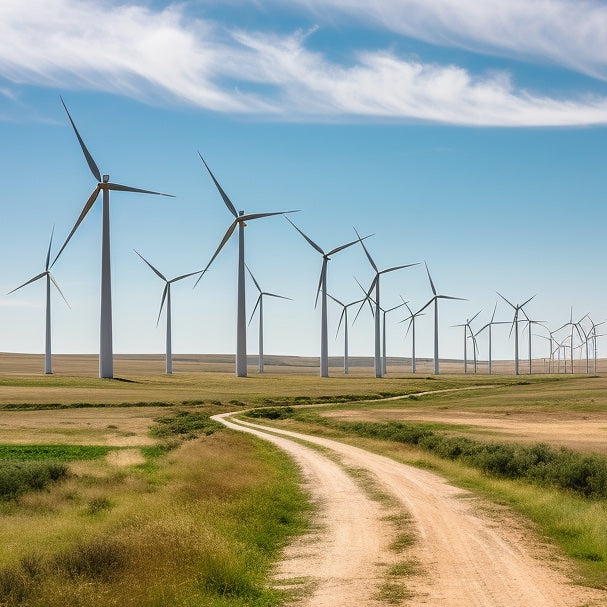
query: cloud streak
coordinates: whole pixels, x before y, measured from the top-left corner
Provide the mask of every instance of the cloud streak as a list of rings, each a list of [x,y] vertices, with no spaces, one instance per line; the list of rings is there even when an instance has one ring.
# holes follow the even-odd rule
[[[607,124],[607,98],[598,96],[558,99],[517,88],[507,73],[473,74],[457,65],[441,65],[403,58],[384,50],[358,50],[346,65],[335,63],[319,52],[311,51],[309,41],[314,32],[282,34],[272,32],[233,30],[215,21],[189,18],[182,6],[170,5],[158,11],[142,6],[67,0],[28,0],[26,8],[21,0],[4,0],[0,5],[0,76],[14,85],[32,85],[65,89],[76,88],[121,94],[149,102],[189,103],[214,112],[251,114],[269,118],[295,120],[411,120],[475,126],[549,126]],[[349,0],[348,7],[358,10],[363,3]],[[448,0],[437,3],[449,6]]]
[[[312,13],[321,23],[346,17],[367,25],[371,23],[399,34],[441,46],[457,47],[481,53],[559,65],[607,81],[607,6],[604,1],[590,0],[401,0],[373,0],[278,0],[274,0],[276,5],[295,6]]]

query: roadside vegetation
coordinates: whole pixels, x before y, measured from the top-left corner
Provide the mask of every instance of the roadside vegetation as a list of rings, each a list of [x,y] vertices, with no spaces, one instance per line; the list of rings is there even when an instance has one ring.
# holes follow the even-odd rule
[[[269,444],[229,431],[208,418],[216,408],[199,409],[172,409],[156,419],[150,431],[156,443],[139,449],[114,449],[110,447],[70,445],[0,445],[1,461],[27,466],[60,466],[66,473],[47,484],[28,488],[0,502],[0,605],[8,606],[170,606],[271,607],[280,603],[282,594],[271,589],[268,576],[278,552],[293,535],[305,531],[311,507],[300,489],[298,471],[289,459]],[[138,453],[140,463],[111,463],[111,454],[128,455],[133,451]]]

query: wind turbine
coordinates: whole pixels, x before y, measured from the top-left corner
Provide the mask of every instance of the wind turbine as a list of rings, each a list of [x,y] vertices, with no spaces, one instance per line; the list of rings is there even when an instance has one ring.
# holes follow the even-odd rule
[[[8,293],[8,295],[44,277],[46,278],[46,304],[45,327],[45,374],[52,374],[51,336],[51,290],[50,286],[52,282],[69,308],[69,304],[51,273],[49,268],[50,256],[54,230],[53,228],[50,239],[45,264],[45,270]]]
[[[527,329],[529,334],[528,337],[528,344],[529,366],[529,374],[532,375],[532,337],[531,328],[534,323],[538,325],[543,326],[546,321],[541,321],[533,320],[526,314],[524,310],[522,310],[524,316],[527,323]]]
[[[328,344],[327,304],[327,276],[328,262],[334,254],[343,250],[363,240],[360,236],[355,240],[335,248],[325,253],[323,249],[310,238],[301,230],[287,217],[285,217],[289,222],[317,252],[321,254],[323,259],[318,286],[316,294],[315,307],[317,305],[319,294],[322,294],[321,299],[321,341],[320,364],[320,377],[329,377]]]
[[[100,192],[103,191],[102,204],[102,236],[100,334],[99,377],[104,378],[113,378],[112,314],[111,291],[110,223],[110,198],[109,194],[111,190],[129,192],[150,194],[170,197],[174,196],[158,192],[131,187],[110,182],[108,174],[101,175],[98,167],[88,150],[76,127],[74,122],[62,98],[61,101],[69,119],[91,172],[98,183],[83,208],[75,224],[52,263],[52,267],[94,204]]]
[[[502,295],[498,291],[497,294],[513,308],[514,312],[514,316],[510,332],[511,335],[513,328],[515,331],[515,375],[519,375],[519,333],[518,329],[519,317],[519,311],[521,311],[525,305],[531,301],[535,296],[535,295],[527,300],[522,304],[518,304],[514,305]]]
[[[199,151],[200,157],[215,185],[228,210],[235,218],[228,228],[216,251],[196,282],[195,287],[203,276],[238,226],[238,239],[239,243],[237,285],[237,327],[236,366],[235,372],[238,377],[247,377],[246,316],[245,285],[245,249],[244,230],[247,221],[277,215],[281,215],[298,211],[287,211],[247,214],[242,211],[237,212],[235,207],[217,180]]]
[[[258,297],[249,321],[250,324],[257,309],[259,306],[259,356],[258,354],[259,362],[259,373],[264,373],[264,360],[263,337],[263,297],[266,296],[291,300],[291,298],[263,291],[262,290],[247,264],[246,268],[254,283],[259,293]]]
[[[435,287],[430,275],[428,267],[426,262],[424,262],[431,287],[434,296],[415,314],[418,315],[434,302],[434,374],[439,375],[439,334],[438,311],[438,299],[459,300],[467,301],[463,298],[443,295],[438,295]]]
[[[339,321],[336,333],[336,339],[343,321],[344,325],[344,374],[349,374],[348,345],[348,308],[365,300],[358,300],[345,304],[328,293],[327,294],[329,298],[330,298],[342,307],[342,312]]]
[[[573,309],[571,305],[570,312],[570,321],[565,323],[560,327],[556,330],[557,332],[566,327],[571,326],[570,358],[571,364],[571,373],[574,374],[574,357],[573,353],[574,347],[574,329],[576,330],[581,341],[583,340],[580,330],[579,325],[582,321],[588,314],[583,317],[576,323],[573,322]]]
[[[381,355],[380,314],[380,276],[389,272],[418,265],[417,263],[401,265],[384,269],[380,271],[375,263],[356,229],[355,230],[357,235],[371,266],[375,272],[375,275],[368,290],[365,292],[369,299],[371,293],[375,288],[375,296],[374,300],[375,306],[375,377],[383,377],[384,371],[384,366]]]
[[[474,371],[476,374],[477,368],[477,347],[476,338],[474,333],[471,327],[471,321],[472,323],[481,312],[483,310],[479,310],[472,318],[468,318],[465,323],[454,325],[454,327],[464,327],[464,373],[467,374],[467,340],[469,336],[472,338],[474,351]],[[468,337],[468,333],[470,334]]]
[[[591,325],[591,327],[588,333],[593,342],[593,373],[596,374],[597,370],[597,348],[596,341],[597,337],[602,336],[596,333],[596,328],[606,323],[607,321],[599,322],[601,323],[595,323],[588,315]]]
[[[169,280],[145,258],[138,252],[138,251],[134,251],[152,270],[159,278],[165,282],[165,286],[163,291],[160,308],[157,321],[158,326],[161,314],[166,300],[167,307],[166,318],[166,374],[172,374],[172,329],[171,308],[171,285],[174,283],[186,278],[200,273],[200,271],[193,272],[182,275]]]
[[[488,330],[488,373],[492,375],[492,326],[499,324],[511,324],[504,321],[494,321],[497,305],[497,301],[495,304],[493,313],[490,322],[486,324],[480,329],[477,331],[476,336],[486,329]]]
[[[404,304],[407,308],[410,315],[401,321],[400,322],[405,322],[409,319],[409,322],[405,336],[409,333],[409,330],[412,330],[412,352],[411,359],[412,369],[412,373],[416,373],[416,361],[415,338],[416,337],[415,330],[415,321],[416,317],[424,314],[420,312],[414,313],[410,307],[409,308],[408,302],[404,302]]]

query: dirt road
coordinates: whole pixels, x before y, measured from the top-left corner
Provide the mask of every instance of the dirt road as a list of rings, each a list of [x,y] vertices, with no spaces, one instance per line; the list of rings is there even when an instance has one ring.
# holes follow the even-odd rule
[[[391,598],[400,597],[401,604],[437,607],[575,607],[607,604],[605,593],[572,585],[563,572],[542,561],[540,548],[518,528],[484,513],[470,493],[453,487],[437,475],[402,464],[388,458],[332,440],[275,429],[233,419],[232,414],[223,414],[215,418],[229,427],[256,435],[275,444],[292,456],[302,469],[308,490],[319,507],[319,531],[306,541],[297,543],[287,553],[278,573],[279,579],[311,581],[300,604],[310,607],[368,606],[381,604],[379,593],[392,590]],[[405,555],[389,550],[397,532],[386,517],[386,506],[370,498],[364,489],[354,481],[348,469],[366,470],[385,493],[393,497],[400,508],[409,513],[416,540]],[[410,559],[413,554],[418,564],[415,572],[410,568],[403,585],[395,590],[389,567],[399,560]],[[323,447],[324,451],[307,446],[300,441]]]

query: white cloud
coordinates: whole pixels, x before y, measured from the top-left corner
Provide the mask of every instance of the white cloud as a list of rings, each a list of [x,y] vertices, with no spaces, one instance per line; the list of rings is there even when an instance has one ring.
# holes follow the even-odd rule
[[[296,6],[312,12],[321,22],[346,16],[366,25],[372,23],[385,29],[410,37],[443,46],[454,46],[486,54],[490,53],[527,60],[554,63],[607,81],[607,3],[595,0],[349,0],[269,0],[279,5]]]
[[[147,7],[105,2],[65,0],[3,0],[0,6],[0,76],[15,84],[107,91],[146,100],[170,99],[190,103],[212,111],[253,114],[284,119],[360,119],[421,120],[462,125],[524,126],[607,124],[607,97],[557,99],[515,88],[508,74],[472,74],[459,66],[430,64],[402,58],[388,51],[358,51],[347,66],[334,63],[322,54],[309,49],[308,32],[288,35],[228,29],[215,21],[189,18],[177,4],[157,11]],[[387,11],[393,3],[377,3]],[[349,6],[356,8],[360,3],[350,0]]]

